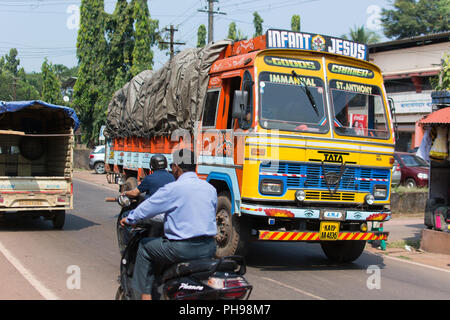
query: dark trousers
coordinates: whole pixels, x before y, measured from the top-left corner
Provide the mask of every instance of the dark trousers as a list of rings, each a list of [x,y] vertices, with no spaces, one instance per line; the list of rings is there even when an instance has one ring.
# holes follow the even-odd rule
[[[132,287],[140,294],[151,294],[151,292],[154,280],[155,266],[163,264],[173,264],[184,261],[198,259],[214,257],[216,249],[215,238],[210,238],[203,238],[197,239],[176,241],[163,238],[145,238],[141,240],[137,254],[132,281]]]

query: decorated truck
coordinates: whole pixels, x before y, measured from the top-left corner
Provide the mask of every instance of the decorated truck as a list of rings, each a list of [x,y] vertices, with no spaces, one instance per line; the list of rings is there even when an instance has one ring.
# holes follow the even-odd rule
[[[73,160],[74,131],[78,126],[78,119],[73,109],[67,107],[54,105],[38,100],[31,101],[0,102],[0,214],[8,214],[14,212],[52,219],[54,229],[62,229],[65,221],[65,210],[73,209],[72,165]]]
[[[361,255],[368,240],[387,240],[388,233],[371,228],[372,223],[390,220],[390,186],[394,147],[393,126],[380,69],[368,61],[368,50],[364,44],[317,34],[270,29],[265,35],[242,41],[221,41],[199,49],[188,49],[177,55],[158,71],[146,71],[134,78],[116,93],[109,106],[106,131],[106,169],[110,182],[119,182],[121,189],[133,188],[146,174],[151,174],[149,160],[153,154],[162,153],[171,161],[173,149],[191,147],[197,155],[197,174],[215,187],[218,194],[217,223],[217,256],[246,253],[249,241],[319,242],[327,258],[337,261],[353,261]]]

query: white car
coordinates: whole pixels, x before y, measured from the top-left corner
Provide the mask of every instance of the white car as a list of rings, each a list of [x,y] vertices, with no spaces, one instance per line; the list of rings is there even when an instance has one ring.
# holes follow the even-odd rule
[[[90,169],[94,169],[97,174],[104,174],[105,172],[105,145],[98,145],[100,146],[95,146],[89,156],[89,165]]]

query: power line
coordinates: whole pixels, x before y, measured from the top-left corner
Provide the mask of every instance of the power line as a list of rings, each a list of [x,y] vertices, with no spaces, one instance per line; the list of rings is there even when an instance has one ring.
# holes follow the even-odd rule
[[[170,59],[172,59],[174,55],[174,45],[183,45],[187,43],[183,42],[175,42],[174,39],[174,33],[179,30],[173,27],[175,26],[172,25],[171,24],[169,29],[165,28],[162,30],[169,32],[170,36],[170,38],[169,42],[162,41],[161,44],[168,44],[170,49]]]

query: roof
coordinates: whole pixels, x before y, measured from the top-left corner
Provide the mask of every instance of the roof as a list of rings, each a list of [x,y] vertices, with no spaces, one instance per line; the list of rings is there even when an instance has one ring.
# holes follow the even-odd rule
[[[400,39],[396,40],[379,43],[372,44],[368,45],[370,54],[379,52],[395,50],[420,46],[428,45],[450,41],[450,32],[440,32],[442,33],[437,33],[426,35]]]
[[[433,124],[450,124],[450,107],[446,107],[431,113],[426,116],[420,120],[419,119],[419,123],[420,125]]]
[[[0,113],[13,112],[19,111],[25,108],[30,107],[36,105],[40,105],[49,108],[63,110],[67,117],[72,118],[73,122],[74,132],[79,126],[79,120],[74,110],[71,108],[64,106],[55,105],[38,100],[32,100],[30,101],[12,101],[8,102],[0,101]]]

